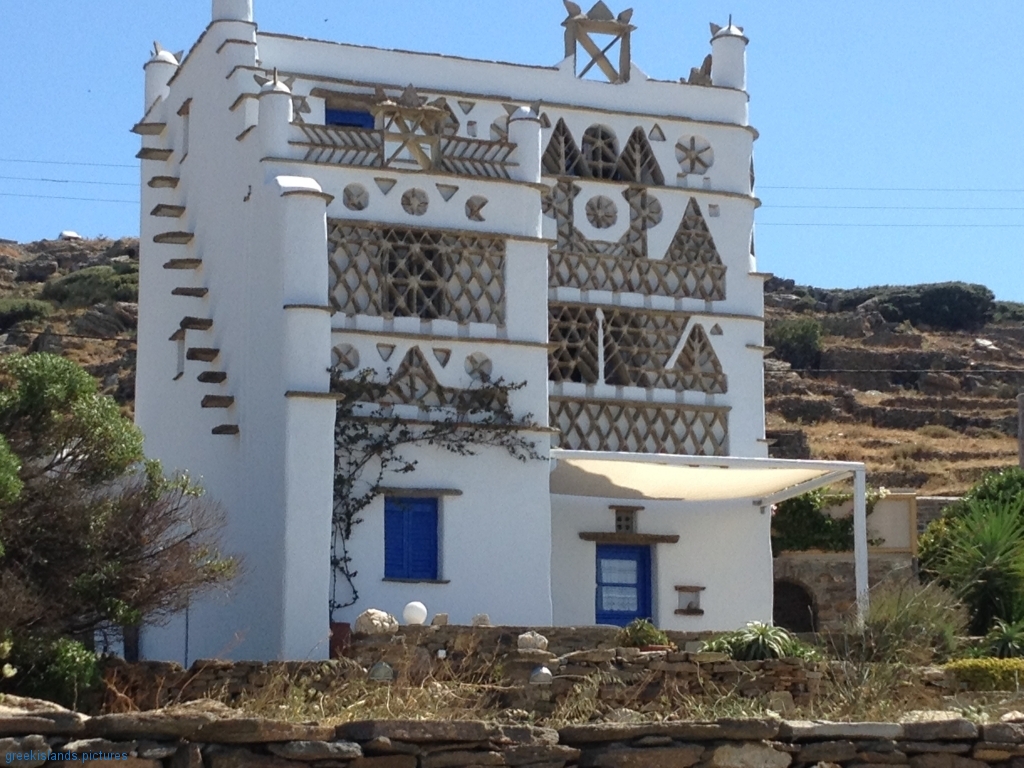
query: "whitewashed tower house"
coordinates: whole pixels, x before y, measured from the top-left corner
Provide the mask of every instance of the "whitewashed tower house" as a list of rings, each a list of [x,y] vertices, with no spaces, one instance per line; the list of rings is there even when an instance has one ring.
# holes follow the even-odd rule
[[[671,629],[724,629],[771,616],[771,557],[765,508],[784,488],[796,492],[838,468],[808,465],[764,473],[763,354],[762,281],[753,256],[754,187],[743,30],[712,25],[711,56],[682,81],[653,81],[631,62],[631,11],[615,15],[601,1],[587,12],[566,1],[565,59],[549,68],[351,46],[258,31],[250,0],[213,0],[213,20],[185,58],[158,49],[146,67],[145,116],[133,130],[142,135],[142,231],[137,416],[149,454],[196,476],[228,513],[227,546],[244,557],[244,578],[226,595],[206,599],[166,626],[145,628],[141,649],[148,658],[320,658],[327,655],[330,622],[348,622],[369,606],[393,612],[414,599],[462,624],[484,611],[497,623],[521,625],[620,623],[644,615]],[[392,477],[347,542],[361,597],[347,608],[331,564],[336,383],[370,369],[396,380],[392,411],[415,425],[483,379],[525,383],[508,401],[516,416],[532,415],[539,461],[519,462],[495,447],[468,458],[417,447],[415,472]]]

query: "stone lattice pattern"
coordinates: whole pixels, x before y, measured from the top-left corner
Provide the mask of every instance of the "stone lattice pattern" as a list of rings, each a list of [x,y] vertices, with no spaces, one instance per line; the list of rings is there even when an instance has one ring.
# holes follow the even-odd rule
[[[443,386],[437,380],[419,347],[413,347],[407,353],[387,384],[364,378],[345,378],[338,376],[332,377],[332,391],[345,394],[351,402],[377,403],[383,405],[415,405],[424,409],[450,407],[462,412],[480,409],[498,411],[507,406],[507,390],[491,387],[483,387],[475,389],[461,389]]]
[[[687,315],[618,308],[601,308],[584,305],[552,304],[549,308],[549,380],[558,383],[571,382],[700,391],[711,394],[726,393],[727,380],[719,360],[703,328],[698,324],[692,330],[674,366],[669,367],[669,362],[683,335],[689,320]]]
[[[682,390],[697,390],[712,394],[719,394],[727,392],[727,377],[705,331],[702,326],[696,325],[690,334],[673,370],[662,379],[663,383],[659,385]]]
[[[584,134],[581,150],[564,121],[560,119],[554,128],[547,147],[542,157],[543,173],[550,176],[607,179],[644,185],[664,186],[665,179],[644,131],[640,126],[634,129],[621,153],[618,152],[616,136],[605,126],[591,126]]]
[[[305,149],[304,161],[361,167],[382,168],[389,165],[385,156],[385,135],[383,131],[363,129],[351,127],[302,124],[298,126],[305,140],[292,143]],[[443,131],[437,139],[439,156],[435,159],[424,153],[427,170],[435,169],[454,174],[506,179],[510,178],[509,167],[515,146],[506,140],[492,141],[446,135]]]
[[[566,286],[587,290],[623,291],[665,296],[698,298],[708,301],[724,300],[726,296],[726,271],[698,203],[692,197],[670,246],[662,259],[649,259],[647,231],[662,222],[663,210],[659,201],[644,188],[629,188],[622,193],[629,205],[630,225],[626,233],[616,242],[590,241],[575,227],[575,200],[582,189],[570,180],[560,180],[544,196],[543,211],[557,222],[556,242],[549,250],[549,280],[552,287]]]
[[[359,314],[430,319],[447,319],[459,322],[485,322],[503,325],[505,321],[505,243],[502,239],[466,234],[449,234],[425,230],[374,226],[329,220],[329,261],[332,281],[330,301],[335,311],[350,315]]]
[[[550,425],[561,432],[559,447],[574,450],[728,456],[728,407],[708,408],[676,406],[665,404],[550,398]]]

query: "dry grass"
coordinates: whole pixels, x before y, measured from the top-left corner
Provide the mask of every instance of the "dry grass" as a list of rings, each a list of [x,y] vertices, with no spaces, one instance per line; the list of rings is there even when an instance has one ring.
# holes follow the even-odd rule
[[[891,486],[916,487],[926,495],[960,495],[989,472],[1008,466],[1017,466],[1017,441],[1012,437],[981,430],[974,436],[957,433],[956,440],[945,436],[932,436],[932,432],[884,429],[865,424],[842,424],[828,422],[802,427],[807,436],[814,458],[864,462],[868,465],[870,483],[873,475],[904,475],[908,483],[883,483]]]

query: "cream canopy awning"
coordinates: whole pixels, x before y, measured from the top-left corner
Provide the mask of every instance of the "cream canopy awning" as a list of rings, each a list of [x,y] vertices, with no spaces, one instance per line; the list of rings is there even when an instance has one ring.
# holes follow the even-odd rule
[[[856,471],[864,468],[862,464],[847,462],[830,462],[722,457],[704,457],[582,452],[554,450],[550,454],[555,461],[550,482],[551,494],[636,500],[674,500],[695,502],[750,499],[762,505],[774,503],[849,477]]]
[[[555,449],[551,451],[552,467],[550,482],[550,494],[628,500],[670,500],[688,502],[728,501],[747,502],[762,508],[852,476],[854,483],[854,560],[858,613],[862,620],[868,605],[866,506],[866,472],[863,463],[851,462],[680,456],[622,453],[601,453]]]

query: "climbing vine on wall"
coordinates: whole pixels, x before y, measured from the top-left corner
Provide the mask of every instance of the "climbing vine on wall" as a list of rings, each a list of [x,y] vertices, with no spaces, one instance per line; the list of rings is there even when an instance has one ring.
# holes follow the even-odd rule
[[[371,369],[350,378],[333,377],[332,390],[340,395],[336,413],[333,530],[331,559],[334,576],[330,612],[354,605],[359,597],[350,549],[354,528],[363,521],[362,514],[381,495],[386,477],[414,472],[418,463],[403,456],[403,449],[428,445],[457,456],[470,457],[483,447],[498,447],[521,462],[542,459],[535,439],[523,434],[539,429],[531,414],[516,418],[509,405],[509,394],[523,388],[524,383],[507,383],[502,380],[476,382],[445,406],[427,406],[417,402],[425,419],[409,420],[393,413],[392,404],[402,400],[396,396],[402,386],[392,372],[382,382]],[[338,600],[338,586],[347,591],[347,598]]]
[[[853,516],[834,517],[826,513],[828,509],[838,507],[850,501],[853,497],[851,493],[836,492],[829,489],[821,489],[781,502],[774,508],[771,529],[772,552],[775,557],[781,552],[815,550],[839,552],[852,551],[854,547]],[[885,487],[868,491],[866,502],[867,514],[871,515],[877,502],[889,494]]]

